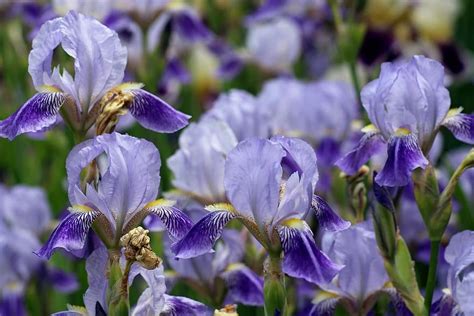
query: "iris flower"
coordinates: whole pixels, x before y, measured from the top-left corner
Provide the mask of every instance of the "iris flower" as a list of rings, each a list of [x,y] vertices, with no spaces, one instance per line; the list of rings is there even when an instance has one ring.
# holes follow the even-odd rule
[[[2,254],[0,261],[0,269],[2,273],[0,277],[0,315],[26,315],[24,300],[30,281],[35,278],[39,286],[47,288],[51,285],[58,291],[69,293],[77,289],[78,283],[74,276],[54,267],[32,253],[40,247],[40,237],[48,228],[51,219],[51,215],[45,192],[39,188],[20,185],[10,188],[0,185],[0,250]]]
[[[453,236],[448,245],[445,252],[445,260],[449,263],[448,278],[448,289],[444,290],[445,294],[433,305],[432,310],[433,315],[441,316],[444,315],[472,315],[474,312],[474,304],[472,299],[474,295],[474,231],[463,231]]]
[[[382,64],[381,72],[379,77],[365,86],[361,93],[362,102],[372,124],[364,129],[365,134],[361,139],[357,147],[336,163],[345,173],[354,174],[374,154],[387,146],[388,157],[381,171],[376,178],[377,183],[384,186],[403,186],[409,182],[411,171],[417,168],[425,169],[429,162],[426,157],[441,126],[447,127],[457,139],[470,144],[474,144],[474,115],[461,113],[461,108],[449,110],[451,104],[449,93],[444,84],[444,67],[438,62],[422,56],[415,56],[406,62]]]
[[[311,315],[320,315],[334,309],[336,304],[340,303],[350,311],[356,313],[362,311],[369,312],[377,300],[378,296],[387,290],[386,285],[389,279],[384,266],[383,260],[378,251],[372,222],[365,222],[352,226],[346,230],[323,236],[323,249],[333,261],[344,266],[333,282],[326,285],[322,285],[322,290],[316,295],[314,308]]]
[[[227,197],[231,204],[218,204],[207,207],[209,213],[193,226],[184,238],[174,244],[172,249],[177,258],[190,258],[210,252],[214,244],[220,237],[225,226],[233,219],[239,219],[267,251],[283,250],[284,255],[282,268],[284,272],[291,276],[305,279],[315,283],[328,283],[342,267],[334,263],[317,248],[310,228],[303,219],[312,209],[323,229],[336,230],[347,228],[349,223],[340,219],[321,198],[313,195],[318,176],[315,153],[310,146],[301,140],[282,137],[275,137],[270,140],[252,138],[239,143],[227,156],[224,175],[224,186]]]
[[[263,278],[259,276],[244,264],[240,263],[244,256],[245,252],[245,246],[244,241],[241,235],[238,231],[231,229],[227,229],[223,231],[222,238],[216,245],[216,252],[203,254],[194,258],[176,260],[169,247],[166,248],[166,255],[169,263],[175,274],[175,279],[185,280],[200,292],[206,293],[215,303],[220,304],[223,302],[239,303],[247,305],[253,305],[262,306],[264,302],[263,299]],[[227,291],[226,297],[223,297],[223,293],[219,290],[222,280],[225,282]],[[170,246],[169,241],[165,245]]]
[[[163,315],[173,315],[208,316],[212,315],[211,310],[203,304],[185,297],[172,296],[165,294],[166,287],[162,264],[153,270],[146,269],[136,262],[131,267],[129,277],[128,284],[132,284],[134,280],[137,276],[141,276],[147,284],[147,286],[138,298],[137,303],[131,310],[131,316]],[[83,315],[90,316],[107,315],[107,306],[106,302],[108,281],[106,277],[107,273],[108,255],[107,251],[103,246],[93,251],[86,261],[86,267],[89,286],[84,295],[84,307],[70,306],[70,311],[60,312],[53,315],[57,316],[79,316]]]
[[[63,219],[53,232],[44,246],[38,251],[38,255],[49,258],[56,248],[63,248],[69,251],[78,251],[84,247],[86,237],[92,225],[96,224],[96,230],[106,246],[118,248],[120,237],[137,226],[147,215],[152,214],[158,216],[172,238],[180,238],[189,230],[192,224],[188,217],[173,206],[173,202],[162,200],[155,200],[157,195],[160,181],[160,159],[158,150],[152,143],[129,136],[114,133],[105,134],[84,142],[76,146],[69,155],[66,164],[68,179],[68,194],[72,206],[69,208],[70,214]],[[80,176],[83,168],[91,164],[97,168],[97,175],[91,183],[81,183]]]
[[[189,116],[177,111],[159,98],[141,88],[142,84],[132,83],[122,83],[127,59],[127,50],[121,43],[117,34],[96,20],[70,10],[66,16],[53,19],[44,23],[33,41],[32,50],[29,56],[29,71],[35,87],[38,92],[12,115],[0,122],[0,136],[12,139],[23,133],[44,130],[55,123],[59,114],[77,131],[84,133],[100,118],[116,121],[118,117],[128,112],[143,126],[156,132],[173,132],[187,125]],[[53,53],[60,44],[65,53],[74,59],[74,77],[65,69],[58,66],[52,68]]]

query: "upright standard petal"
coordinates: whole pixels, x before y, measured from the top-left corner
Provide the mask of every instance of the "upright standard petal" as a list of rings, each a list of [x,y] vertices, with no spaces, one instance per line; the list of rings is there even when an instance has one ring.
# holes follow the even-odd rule
[[[429,141],[447,114],[450,104],[449,92],[444,85],[444,68],[439,62],[422,56],[413,56],[410,60],[403,62],[382,64],[380,77],[366,85],[362,90],[361,95],[362,103],[368,114],[370,120],[381,132],[387,141],[401,128],[409,129],[417,138],[420,144]]]
[[[271,138],[271,141],[281,145],[285,152],[285,156],[282,158],[281,165],[283,169],[283,180],[280,191],[280,195],[278,209],[274,215],[272,224],[277,225],[282,221],[288,218],[302,218],[306,215],[310,208],[311,200],[319,176],[317,168],[317,162],[315,153],[311,146],[302,140],[297,138],[291,138],[283,136],[276,136]]]
[[[171,246],[171,250],[175,253],[176,258],[185,259],[192,258],[207,253],[212,252],[212,248],[214,244],[220,237],[224,228],[230,220],[236,217],[236,215],[228,211],[212,211],[192,227],[185,237]]]
[[[344,266],[340,272],[336,281],[337,291],[340,295],[350,299],[357,308],[361,308],[367,299],[374,293],[383,289],[385,284],[388,280],[388,276],[385,270],[382,258],[378,251],[374,233],[372,229],[373,224],[369,222],[365,222],[360,224],[355,225],[348,229],[328,236],[323,238],[323,249],[333,261]]]
[[[126,48],[122,45],[116,32],[111,30],[96,20],[71,10],[62,20],[61,31],[64,37],[61,42],[64,51],[74,59],[74,79],[71,86],[70,76],[65,70],[62,76],[57,68],[53,71],[52,77],[55,82],[62,90],[75,98],[77,104],[86,109],[90,109],[107,91],[118,84],[122,81],[127,60],[127,53]]]
[[[390,138],[388,146],[388,157],[382,170],[376,177],[375,179],[379,185],[392,187],[399,186],[403,186],[409,183],[411,174],[414,169],[419,168],[425,169],[429,162],[424,156],[417,142],[416,136],[412,134],[406,134],[408,135],[394,136]]]
[[[351,151],[341,158],[335,163],[341,170],[347,174],[352,175],[356,173],[362,165],[366,163],[370,158],[372,156],[382,150],[385,146],[383,141],[378,133],[374,132],[368,132],[362,136],[356,148]]]
[[[228,297],[231,302],[240,303],[247,305],[261,306],[264,304],[263,285],[263,278],[259,276],[249,268],[240,263],[236,263],[230,265],[222,275],[228,287]]]
[[[44,92],[42,93],[37,93],[12,115],[4,120],[0,122],[0,137],[4,137],[11,140],[20,134],[39,131],[56,123],[58,113],[66,98],[64,94],[59,92]]]
[[[237,141],[235,136],[231,129],[225,122],[214,119],[208,118],[197,123],[193,123],[182,132],[179,139],[180,149],[172,156],[168,160],[168,165],[174,176],[172,183],[178,189],[187,193],[201,201],[204,204],[208,204],[226,201],[225,190],[223,186],[224,180],[224,169],[226,157],[229,151],[237,145]]]
[[[468,114],[458,113],[454,115],[450,116],[448,112],[448,117],[444,120],[443,125],[450,130],[457,139],[461,141],[469,144],[474,145],[474,114]]]
[[[108,218],[109,222],[115,223],[115,218],[121,217],[125,224],[149,202],[154,200],[158,192],[160,177],[159,171],[161,164],[159,153],[157,149],[152,143],[126,135],[114,133],[101,135],[78,145],[72,150],[67,159],[66,166],[68,172],[69,196],[72,204],[85,200],[93,205]],[[88,186],[85,199],[80,190],[80,175],[83,169],[95,160],[100,176],[96,188]]]
[[[286,155],[281,146],[264,139],[249,139],[238,144],[228,155],[225,166],[224,186],[229,200],[239,213],[249,218],[253,218],[259,227],[264,228],[266,224],[271,224],[277,210],[279,201],[280,183],[283,171],[281,165],[282,158]]]
[[[237,90],[232,90],[228,92],[221,94],[218,99],[214,102],[213,106],[209,111],[204,114],[205,119],[211,117],[225,121],[233,131],[238,141],[241,141],[253,137],[260,137],[265,138],[270,135],[270,127],[269,123],[270,113],[263,107],[259,106],[255,97],[245,91]]]
[[[36,252],[37,255],[44,258],[49,259],[56,248],[62,248],[68,251],[78,250],[83,248],[86,240],[87,234],[93,223],[101,214],[101,213],[86,206],[77,205],[70,208],[71,213],[65,218],[61,222],[55,229],[46,243],[41,249]]]
[[[313,238],[313,234],[308,226],[304,221],[296,219],[290,219],[285,222],[279,228],[279,233],[284,253],[283,264],[283,272],[293,277],[302,278],[308,281],[319,285],[329,283],[343,267],[343,266],[334,263],[322,252],[317,247]]]
[[[130,112],[135,119],[144,127],[156,132],[171,133],[176,131],[186,126],[190,117],[190,116],[176,110],[164,101],[152,94],[142,89],[132,89],[128,91],[133,95],[133,100],[130,106]]]

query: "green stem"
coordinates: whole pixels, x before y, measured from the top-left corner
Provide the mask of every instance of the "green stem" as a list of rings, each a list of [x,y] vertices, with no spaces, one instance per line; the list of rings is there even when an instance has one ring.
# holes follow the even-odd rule
[[[428,316],[430,309],[434,290],[436,282],[436,275],[438,260],[440,245],[440,240],[431,240],[430,245],[431,248],[430,253],[430,259],[428,277],[425,292],[426,290],[425,299],[425,308]]]
[[[286,291],[284,275],[281,268],[281,260],[280,253],[271,254],[271,252],[264,264],[264,307],[266,316],[274,316],[277,311],[279,315],[286,315],[287,304],[286,299]]]
[[[330,5],[333,17],[336,30],[337,34],[341,34],[343,26],[343,24],[339,9],[338,4],[336,0],[330,0]]]

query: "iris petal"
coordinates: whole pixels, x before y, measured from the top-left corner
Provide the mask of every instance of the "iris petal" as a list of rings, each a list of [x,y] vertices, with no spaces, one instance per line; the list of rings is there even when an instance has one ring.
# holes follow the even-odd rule
[[[247,305],[261,306],[264,304],[263,285],[263,279],[249,268],[242,264],[232,264],[222,275],[227,284],[228,292],[228,296],[233,302],[240,303]]]
[[[52,125],[56,122],[60,107],[61,107],[65,100],[64,94],[57,92],[53,92],[51,93],[37,93],[31,98],[19,109],[13,114],[11,116],[0,122],[0,137],[5,137],[11,140],[20,134],[28,132],[33,132],[40,131]]]
[[[337,231],[346,229],[350,226],[350,222],[343,219],[337,214],[333,211],[329,204],[320,197],[316,195],[313,195],[311,207],[314,212],[320,226],[322,228],[329,231]]]
[[[460,113],[448,118],[442,124],[449,129],[457,139],[461,141],[469,144],[474,145],[474,114],[466,114]]]
[[[283,267],[283,271],[290,276],[298,278],[302,278],[310,282],[317,284],[325,284],[330,282],[334,277],[343,267],[332,262],[322,251],[318,249],[314,241],[312,233],[309,227],[304,221],[295,219],[285,221],[284,225],[279,227],[279,233],[284,252]]]
[[[171,246],[172,251],[176,254],[176,258],[185,259],[195,257],[212,251],[212,248],[214,244],[221,235],[226,224],[231,220],[237,216],[232,213],[227,211],[213,211],[201,219],[198,223],[194,225],[184,238]]]
[[[157,200],[147,204],[144,208],[144,212],[158,216],[172,238],[179,239],[183,238],[186,234],[191,228],[193,223],[192,222],[187,215],[172,205],[175,203],[170,203],[170,201]]]
[[[356,148],[351,151],[344,156],[335,163],[341,170],[350,175],[355,174],[363,164],[367,162],[370,158],[372,156],[383,148],[384,144],[379,134],[374,132],[368,132],[361,138]]]
[[[46,243],[41,249],[36,252],[38,256],[49,259],[56,248],[62,248],[68,251],[78,250],[83,248],[86,240],[87,234],[94,221],[102,214],[98,211],[93,210],[85,206],[77,206],[73,208],[70,208],[71,212],[67,217],[63,219],[59,225],[55,229]]]
[[[206,305],[185,297],[176,296],[172,296],[164,294],[165,301],[165,305],[161,315],[178,315],[201,316],[208,316],[213,315],[212,311]]]
[[[400,136],[392,136],[389,141],[388,148],[388,158],[381,172],[377,175],[375,179],[379,185],[393,187],[406,185],[410,180],[411,171],[419,167],[424,169],[428,165],[428,161],[424,156],[417,142],[416,136],[412,134]]]
[[[129,92],[133,95],[133,100],[130,106],[130,112],[135,119],[143,126],[148,129],[152,130],[156,132],[171,133],[180,129],[187,125],[190,116],[176,110],[164,101],[152,94],[142,89],[133,89]]]

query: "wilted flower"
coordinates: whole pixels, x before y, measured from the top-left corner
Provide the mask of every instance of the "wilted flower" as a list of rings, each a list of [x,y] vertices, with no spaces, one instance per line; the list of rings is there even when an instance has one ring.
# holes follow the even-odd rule
[[[153,214],[159,217],[173,238],[180,238],[187,232],[192,224],[188,217],[173,206],[173,202],[162,200],[155,200],[157,195],[160,181],[160,159],[158,150],[152,143],[129,136],[115,133],[102,135],[77,145],[70,153],[66,163],[66,167],[68,175],[68,192],[71,205],[69,215],[62,220],[38,254],[43,257],[49,258],[56,248],[63,248],[69,251],[77,251],[83,248],[88,231],[94,223],[98,223],[96,231],[107,246],[117,248],[121,237],[136,226],[148,215]],[[81,182],[80,176],[83,168],[89,166],[87,177],[91,178],[90,183],[86,181]]]
[[[254,61],[259,65],[268,70],[280,72],[290,72],[293,64],[300,55],[302,47],[302,37],[298,25],[290,19],[282,17],[262,22],[252,23],[249,27],[247,36],[246,45]]]
[[[161,132],[173,132],[185,126],[189,117],[177,111],[157,97],[141,89],[142,84],[122,84],[127,58],[127,51],[121,44],[117,34],[92,18],[71,11],[65,16],[48,21],[43,25],[33,41],[33,48],[29,57],[29,73],[38,92],[10,117],[0,122],[0,136],[12,139],[22,133],[42,130],[54,124],[60,111],[66,122],[79,132],[85,133],[94,123],[115,126],[119,116],[129,111],[144,127]],[[65,52],[74,59],[74,77],[65,69],[57,67],[51,68],[53,53],[60,43]]]
[[[445,258],[450,266],[448,274],[448,285],[449,289],[445,295],[437,302],[433,305],[432,312],[436,315],[456,315],[461,314],[466,315],[470,315],[474,313],[474,305],[472,299],[474,295],[474,246],[474,232],[470,231],[463,231],[453,236],[445,252]]]
[[[22,315],[26,312],[23,303],[23,296],[30,280],[34,277],[38,277],[38,282],[45,285],[49,283],[57,290],[65,292],[71,292],[77,288],[77,282],[75,277],[53,267],[34,255],[34,251],[40,247],[40,236],[48,228],[51,217],[49,206],[44,191],[39,188],[23,186],[16,186],[10,189],[0,185],[0,250],[2,254],[0,261],[0,268],[2,272],[0,279],[0,315]]]
[[[200,303],[184,297],[172,296],[165,294],[166,287],[163,272],[163,266],[161,265],[154,269],[146,269],[138,264],[134,263],[130,269],[128,281],[128,285],[132,285],[135,278],[140,275],[146,281],[147,286],[138,299],[137,303],[133,308],[131,312],[131,316],[164,315],[212,315],[211,310],[206,306]],[[93,252],[88,258],[86,262],[86,267],[88,278],[89,287],[84,294],[84,302],[85,308],[72,306],[68,312],[61,312],[53,315],[65,315],[69,316],[86,315],[90,316],[99,315],[107,315],[108,308],[106,299],[108,286],[107,271],[108,253],[104,247],[100,247]]]
[[[242,142],[228,154],[225,165],[224,184],[227,197],[232,205],[220,204],[208,206],[209,214],[203,218],[189,231],[185,237],[171,247],[177,258],[189,258],[208,253],[217,239],[221,236],[223,229],[230,220],[239,219],[267,251],[284,251],[283,272],[295,277],[303,278],[316,283],[328,283],[341,268],[333,263],[316,247],[311,230],[303,219],[310,211],[314,211],[321,227],[331,230],[345,229],[349,224],[338,217],[323,200],[313,194],[318,177],[315,154],[309,145],[300,140],[282,137],[275,137],[270,140],[253,138]]]
[[[365,128],[365,133],[356,148],[336,163],[346,173],[353,174],[375,153],[384,147],[382,143],[387,143],[388,158],[381,172],[377,175],[376,180],[381,186],[403,186],[409,182],[411,171],[417,168],[424,168],[429,164],[425,156],[429,151],[440,127],[445,125],[459,140],[472,144],[474,143],[474,115],[462,114],[460,109],[449,110],[450,102],[449,92],[444,85],[444,68],[436,61],[420,56],[415,56],[406,62],[382,64],[382,68],[379,78],[371,82],[364,87],[361,95],[363,104],[373,125]]]

